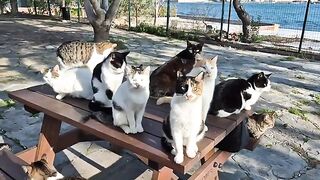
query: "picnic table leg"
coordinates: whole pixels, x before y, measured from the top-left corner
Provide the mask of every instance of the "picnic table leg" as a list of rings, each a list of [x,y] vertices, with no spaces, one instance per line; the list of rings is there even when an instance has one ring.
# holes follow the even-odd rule
[[[44,115],[43,121],[40,134],[37,148],[36,152],[35,161],[40,160],[43,155],[46,154],[49,165],[53,165],[54,157],[55,157],[55,153],[53,149],[59,137],[59,134],[61,125],[61,121],[58,120],[51,117],[47,115]]]
[[[148,163],[149,166],[154,169],[153,171],[152,180],[175,180],[179,178],[173,173],[173,170],[165,166],[162,166],[160,165],[156,162],[149,160]]]

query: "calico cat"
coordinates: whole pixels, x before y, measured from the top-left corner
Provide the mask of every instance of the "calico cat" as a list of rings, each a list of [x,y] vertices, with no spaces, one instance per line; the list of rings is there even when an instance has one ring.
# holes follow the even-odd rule
[[[265,75],[263,72],[252,75],[248,80],[242,79],[230,79],[222,82],[216,85],[211,105],[209,110],[209,114],[216,115],[220,117],[226,117],[232,114],[236,114],[240,113],[242,109],[250,110],[252,105],[255,104],[262,93],[271,89],[271,84],[269,78],[271,74]]]
[[[265,132],[267,130],[274,127],[275,123],[275,117],[274,113],[265,113],[259,114],[255,113],[249,117],[248,120],[247,125],[250,135],[256,139],[259,139]]]
[[[123,80],[126,63],[126,57],[130,52],[113,52],[94,68],[91,82],[92,88],[94,94],[92,99],[89,104],[89,108],[94,111],[102,111],[106,110],[105,108],[112,108],[112,99],[113,95],[121,84]]]
[[[91,80],[92,74],[89,68],[87,67],[80,67],[68,69],[60,70],[59,65],[55,65],[52,69],[48,69],[45,73],[43,77],[43,78],[53,89],[58,95],[55,97],[60,100],[67,95],[78,98],[84,98],[86,99],[91,100],[93,96],[93,92],[91,86]]]
[[[149,99],[149,85],[150,67],[143,68],[142,64],[138,67],[131,66],[133,67],[126,66],[126,72],[127,80],[123,83],[120,86],[112,98],[113,125],[121,127],[126,134],[131,133],[143,132],[142,121],[148,99]]]
[[[183,75],[178,71],[176,87],[176,91],[173,97],[170,105],[171,107],[170,113],[168,118],[164,121],[163,126],[164,137],[162,139],[163,144],[171,144],[172,148],[171,152],[174,156],[175,154],[174,161],[179,164],[182,163],[184,159],[183,148],[184,144],[186,147],[186,153],[188,157],[193,158],[195,157],[198,151],[197,142],[201,140],[204,136],[205,132],[204,123],[201,117],[202,111],[202,102],[203,80],[203,71],[194,77],[188,77]]]
[[[205,119],[206,121],[208,110],[209,112],[210,105],[214,91],[215,87],[215,82],[217,75],[218,72],[217,67],[217,63],[218,55],[213,58],[199,61],[196,66],[203,68],[203,72],[205,72],[204,77],[203,93],[202,98],[203,98],[202,105],[202,118],[205,123]],[[170,103],[172,98],[173,97],[162,97],[157,100],[156,104],[159,105],[165,103]],[[190,75],[193,71],[197,69],[197,67],[196,67],[187,75]],[[205,125],[205,129],[207,132],[207,128]]]
[[[197,44],[198,45],[192,44],[188,41],[187,42],[187,48],[179,53],[174,57],[170,60],[153,71],[150,78],[150,95],[154,97],[171,96],[173,95],[175,91],[175,87],[177,76],[177,71],[184,73],[182,74],[186,74],[191,71],[195,64],[195,63],[202,51],[203,43]]]
[[[108,42],[104,42],[96,43],[92,42],[72,41],[62,43],[58,48],[57,51],[57,57],[58,61],[63,69],[66,68],[76,67],[84,65],[88,65],[89,69],[93,70],[95,66],[99,63],[111,53],[117,45],[117,44],[112,43]]]
[[[23,165],[22,168],[27,175],[27,180],[85,180],[85,178],[79,177],[65,177],[54,169],[50,168],[48,164],[46,155],[43,155],[41,159],[41,160],[31,163],[31,165]]]

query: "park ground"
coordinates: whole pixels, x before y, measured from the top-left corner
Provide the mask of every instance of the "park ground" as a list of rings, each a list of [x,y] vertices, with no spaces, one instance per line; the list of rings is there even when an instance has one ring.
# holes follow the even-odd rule
[[[244,150],[232,155],[226,164],[222,167],[221,179],[315,179],[320,178],[320,61],[310,61],[306,59],[256,52],[247,51],[205,44],[203,55],[209,58],[219,54],[218,65],[218,81],[231,77],[240,77],[245,78],[256,72],[271,72],[272,90],[262,95],[253,110],[263,112],[277,112],[276,125],[264,135],[260,144],[253,152]],[[33,115],[25,111],[22,105],[8,100],[7,92],[43,83],[40,71],[57,64],[55,50],[62,42],[70,40],[93,40],[92,28],[88,25],[69,22],[65,23],[58,21],[43,19],[32,19],[0,17],[0,142],[11,143],[14,154],[26,148],[36,145],[40,130],[42,114]],[[77,144],[60,153],[56,156],[55,165],[58,171],[65,175],[80,175],[87,178],[96,179],[150,179],[152,171],[127,150],[119,155],[108,150],[109,144],[105,142],[87,142]],[[141,33],[130,32],[116,29],[111,29],[111,39],[125,45],[131,52],[128,59],[129,64],[138,64],[142,63],[154,67],[168,60],[180,51],[185,48],[186,42],[180,40],[172,39]],[[73,127],[64,125],[63,131]]]

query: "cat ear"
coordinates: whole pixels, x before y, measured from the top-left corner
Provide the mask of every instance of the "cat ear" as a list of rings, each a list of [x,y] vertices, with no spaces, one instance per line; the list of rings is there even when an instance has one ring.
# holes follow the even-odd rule
[[[29,165],[22,165],[22,167],[23,171],[27,174],[30,174],[32,170],[32,167]]]
[[[200,72],[195,78],[196,81],[199,82],[203,80],[204,76],[204,72]]]
[[[269,78],[270,77],[272,73],[268,74],[266,74],[266,77]]]
[[[129,51],[127,51],[120,54],[124,55],[122,56],[125,57],[131,52]]]
[[[60,69],[59,66],[60,65],[55,65],[52,70],[52,72],[58,73]]]
[[[189,41],[188,39],[187,42],[187,48],[193,47],[192,46],[192,45]]]
[[[204,42],[200,42],[202,43],[197,44],[197,48],[201,50],[202,50],[202,48],[204,44]]]
[[[147,66],[143,71],[144,76],[145,75],[149,75],[150,73],[150,66]]]
[[[210,62],[210,64],[215,65],[217,63],[218,57],[219,56],[216,56],[212,58]]]
[[[112,44],[112,48],[118,47],[117,46],[117,44]]]

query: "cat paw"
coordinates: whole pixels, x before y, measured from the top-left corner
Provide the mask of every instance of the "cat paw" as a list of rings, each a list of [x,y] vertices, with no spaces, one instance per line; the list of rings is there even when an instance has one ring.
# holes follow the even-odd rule
[[[180,164],[184,161],[184,159],[183,154],[177,154],[174,158],[175,163]]]
[[[140,133],[142,133],[144,130],[142,126],[137,126],[136,131]]]
[[[130,129],[130,133],[135,134],[138,132],[137,129],[132,128],[134,129]]]
[[[187,148],[186,153],[189,158],[193,158],[196,157],[198,150],[198,148]]]
[[[64,98],[65,95],[63,94],[58,94],[57,96],[56,94],[56,99],[61,100],[63,98]]]
[[[249,104],[247,107],[246,105],[244,109],[248,111],[251,110],[251,106]]]
[[[175,149],[173,148],[171,151],[172,156],[173,155],[176,155],[177,153]]]
[[[121,126],[121,127],[126,134],[127,134],[131,133],[131,129],[127,126]]]
[[[204,131],[207,132],[208,130],[208,128],[205,124],[204,129]]]

